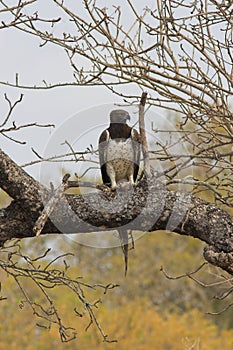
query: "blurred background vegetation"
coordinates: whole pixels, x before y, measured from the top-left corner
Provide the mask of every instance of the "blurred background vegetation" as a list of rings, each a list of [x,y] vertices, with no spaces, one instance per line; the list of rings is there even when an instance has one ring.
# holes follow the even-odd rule
[[[21,349],[31,350],[38,349],[50,350],[54,346],[58,349],[128,349],[178,349],[232,349],[233,343],[233,331],[232,312],[231,308],[218,315],[211,315],[207,313],[217,313],[228,307],[227,298],[219,301],[216,297],[222,297],[231,284],[228,276],[218,269],[207,264],[194,274],[186,275],[195,271],[205,261],[202,257],[203,244],[197,240],[166,232],[159,231],[151,233],[147,233],[135,242],[135,248],[130,251],[129,260],[129,272],[125,279],[123,257],[121,248],[96,249],[79,244],[71,237],[54,235],[22,240],[20,244],[21,255],[40,256],[50,247],[50,251],[39,263],[46,264],[54,257],[68,252],[73,254],[56,261],[54,265],[61,269],[64,262],[71,276],[84,278],[91,284],[101,284],[106,285],[110,283],[120,285],[104,295],[104,289],[96,290],[90,289],[88,298],[94,301],[101,299],[101,303],[97,303],[96,315],[109,339],[117,339],[119,342],[105,343],[93,325],[85,330],[89,322],[85,317],[76,316],[73,310],[77,307],[78,301],[63,287],[58,286],[51,291],[52,295],[66,324],[77,329],[77,339],[67,343],[62,343],[58,335],[57,325],[48,326],[45,320],[38,320],[34,315],[13,278],[0,270],[1,282],[0,348]],[[25,278],[25,281],[21,281],[33,300],[39,304],[43,304],[41,293],[31,280]],[[9,199],[1,191],[1,206],[6,205]]]

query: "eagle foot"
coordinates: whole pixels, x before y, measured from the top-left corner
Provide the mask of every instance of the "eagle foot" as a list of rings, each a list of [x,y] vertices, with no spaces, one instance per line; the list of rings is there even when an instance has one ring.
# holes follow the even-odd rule
[[[108,186],[104,184],[98,184],[96,187],[96,189],[106,192],[109,191],[107,192],[111,191],[111,188]]]

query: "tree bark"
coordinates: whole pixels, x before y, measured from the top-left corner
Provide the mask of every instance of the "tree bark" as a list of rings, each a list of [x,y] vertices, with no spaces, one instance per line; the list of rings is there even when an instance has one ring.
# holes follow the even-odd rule
[[[207,261],[222,268],[233,275],[233,219],[228,213],[213,204],[188,194],[169,191],[157,178],[152,175],[150,179],[142,179],[134,189],[129,191],[119,191],[114,194],[110,191],[78,195],[63,194],[58,204],[50,216],[43,229],[41,234],[83,233],[88,232],[110,230],[119,228],[143,231],[171,230],[180,234],[194,237],[206,242],[207,246],[204,251],[204,256]],[[33,228],[45,205],[51,197],[48,191],[9,158],[5,153],[0,150],[0,187],[14,199],[8,207],[0,210],[0,244],[2,245],[9,239],[31,237],[35,235]]]

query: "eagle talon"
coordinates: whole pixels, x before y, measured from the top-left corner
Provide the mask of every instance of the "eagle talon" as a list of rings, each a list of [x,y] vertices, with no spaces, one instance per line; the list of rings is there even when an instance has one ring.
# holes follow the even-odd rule
[[[108,186],[104,184],[98,184],[96,187],[96,189],[103,191],[109,191],[110,190],[109,186]]]

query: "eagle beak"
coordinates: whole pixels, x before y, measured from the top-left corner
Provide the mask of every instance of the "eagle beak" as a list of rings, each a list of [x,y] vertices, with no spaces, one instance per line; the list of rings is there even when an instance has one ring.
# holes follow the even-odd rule
[[[130,121],[130,115],[128,114],[126,118],[126,120]]]

